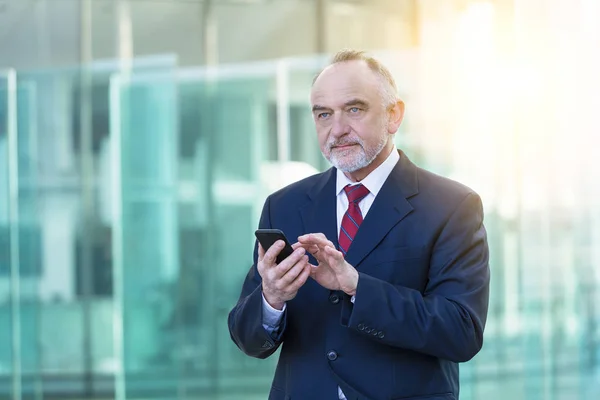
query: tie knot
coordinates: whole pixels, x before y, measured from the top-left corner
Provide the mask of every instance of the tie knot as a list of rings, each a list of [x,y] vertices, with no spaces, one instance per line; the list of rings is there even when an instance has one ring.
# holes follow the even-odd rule
[[[357,203],[370,193],[368,189],[361,184],[352,186],[350,185],[344,186],[344,190],[348,198],[349,202],[353,202]]]

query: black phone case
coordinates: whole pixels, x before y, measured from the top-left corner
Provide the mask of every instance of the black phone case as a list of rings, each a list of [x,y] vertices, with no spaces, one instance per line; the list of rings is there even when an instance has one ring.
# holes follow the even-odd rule
[[[276,259],[276,263],[279,264],[293,252],[291,245],[282,231],[278,229],[260,229],[255,231],[255,235],[258,240],[265,251],[266,251],[278,240],[283,240],[286,244],[279,254]]]

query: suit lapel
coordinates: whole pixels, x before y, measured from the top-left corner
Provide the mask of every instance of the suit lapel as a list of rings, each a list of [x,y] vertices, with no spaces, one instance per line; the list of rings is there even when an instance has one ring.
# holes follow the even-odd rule
[[[355,267],[371,252],[393,227],[411,212],[413,208],[407,199],[418,194],[417,168],[401,150],[400,159],[388,177],[375,199],[358,231],[346,256],[346,260]]]
[[[300,209],[301,217],[304,224],[304,233],[314,233],[321,232],[338,248],[337,215],[336,206],[337,202],[335,190],[336,188],[336,168],[331,168],[319,177],[319,179],[308,194],[310,201]]]
[[[400,149],[400,159],[386,180],[359,229],[346,256],[346,260],[355,267],[369,254],[394,226],[410,213],[413,209],[408,199],[418,193],[417,168]],[[310,201],[299,209],[306,233],[322,232],[338,249],[336,182],[336,168],[331,168],[320,176],[308,194]]]

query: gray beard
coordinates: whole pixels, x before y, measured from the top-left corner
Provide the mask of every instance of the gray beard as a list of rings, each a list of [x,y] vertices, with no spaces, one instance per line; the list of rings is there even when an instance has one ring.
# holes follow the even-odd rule
[[[363,150],[351,160],[343,160],[345,161],[338,160],[336,155],[330,152],[330,157],[326,157],[331,164],[336,168],[346,173],[351,173],[366,167],[372,163],[381,153],[390,139],[388,135],[382,135],[381,139],[375,149],[369,155],[365,150],[364,143],[358,138],[358,143]]]

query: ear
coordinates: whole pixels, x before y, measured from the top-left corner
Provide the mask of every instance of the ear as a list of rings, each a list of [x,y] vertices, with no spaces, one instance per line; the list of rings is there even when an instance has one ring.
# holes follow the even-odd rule
[[[405,108],[405,103],[401,100],[397,100],[393,105],[389,106],[387,110],[389,118],[388,123],[387,129],[389,134],[395,134],[398,130],[403,120]]]

